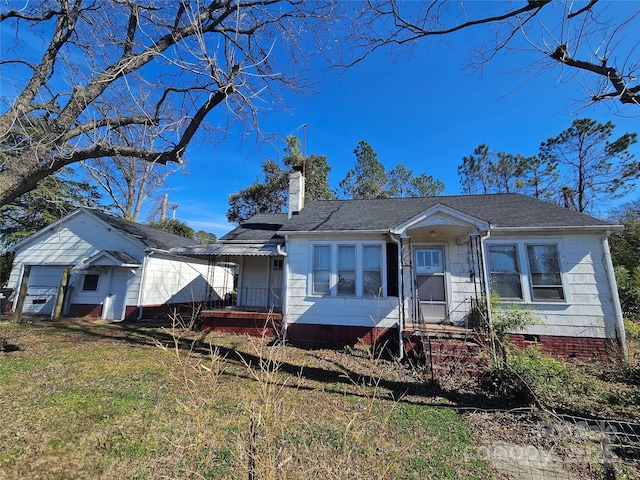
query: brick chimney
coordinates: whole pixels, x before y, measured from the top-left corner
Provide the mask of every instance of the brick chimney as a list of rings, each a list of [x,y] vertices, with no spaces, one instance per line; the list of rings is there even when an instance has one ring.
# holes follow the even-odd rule
[[[297,215],[304,206],[305,186],[305,179],[302,172],[302,166],[295,166],[289,176],[289,208],[288,210],[289,218],[293,215]]]

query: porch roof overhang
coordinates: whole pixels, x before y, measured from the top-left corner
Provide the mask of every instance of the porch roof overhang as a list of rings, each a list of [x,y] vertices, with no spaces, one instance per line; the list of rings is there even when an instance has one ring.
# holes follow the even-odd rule
[[[204,245],[192,247],[182,247],[171,249],[171,253],[179,255],[192,256],[205,256],[218,257],[222,256],[226,257],[233,256],[283,256],[277,251],[280,244],[250,243],[226,243],[222,244]]]
[[[87,268],[93,266],[108,266],[115,267],[138,268],[141,266],[141,262],[125,252],[121,251],[115,251],[103,250],[77,264],[76,268]]]
[[[445,205],[437,204],[408,220],[389,230],[391,234],[403,236],[410,236],[416,234],[424,234],[430,232],[435,228],[449,236],[460,239],[467,236],[472,233],[483,233],[493,229],[491,223],[487,221],[464,213]]]

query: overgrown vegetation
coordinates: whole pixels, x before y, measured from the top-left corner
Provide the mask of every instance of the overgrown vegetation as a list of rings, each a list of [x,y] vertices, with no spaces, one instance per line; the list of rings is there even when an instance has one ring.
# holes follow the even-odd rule
[[[221,479],[378,478],[401,479],[434,478],[492,478],[491,470],[477,453],[461,419],[453,410],[429,406],[415,398],[400,398],[405,386],[387,374],[402,366],[372,357],[367,350],[329,353],[326,358],[317,351],[272,345],[263,339],[228,336],[206,336],[188,331],[132,330],[63,321],[49,326],[0,324],[21,349],[4,355],[0,364],[0,424],[0,478],[60,479],[65,478],[210,478]]]

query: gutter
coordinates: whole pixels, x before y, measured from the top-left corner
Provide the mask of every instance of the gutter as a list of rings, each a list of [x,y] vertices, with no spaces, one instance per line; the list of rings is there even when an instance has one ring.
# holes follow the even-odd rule
[[[289,264],[286,258],[288,255],[286,251],[282,249],[282,245],[278,244],[276,249],[278,254],[285,257],[283,262],[284,266],[283,270],[282,291],[283,300],[282,303],[282,339],[283,343],[286,343],[288,323],[287,322],[287,305],[289,296],[288,293]],[[288,236],[285,236],[285,245],[288,240]]]
[[[482,256],[482,273],[485,290],[484,294],[485,298],[487,315],[487,320],[491,339],[493,360],[495,365],[497,361],[496,351],[491,309],[489,281],[487,274],[487,270],[485,258],[485,241],[491,237],[491,230],[487,230],[485,235],[480,235],[480,253]]]
[[[521,231],[530,232],[534,231],[545,232],[549,231],[553,232],[560,231],[564,232],[571,231],[581,232],[598,231],[621,231],[625,228],[621,225],[615,225],[609,224],[607,225],[575,226],[557,226],[535,227],[529,227],[525,226],[521,227],[506,227],[492,226],[491,230],[495,232],[523,232]]]
[[[402,246],[401,239],[396,238],[390,231],[390,238],[397,245],[398,249],[398,302],[399,306],[398,327],[399,355],[397,360],[402,360],[404,355],[403,332],[403,323],[405,318],[404,303],[404,295],[403,282],[404,272],[402,264]]]
[[[612,232],[609,229],[602,239],[602,246],[604,257],[605,268],[609,282],[610,290],[612,301],[614,307],[616,336],[621,346],[624,358],[628,359],[628,352],[622,311],[618,293],[617,284],[608,242],[608,238]]]
[[[287,231],[283,230],[278,232],[278,234],[284,234],[285,236],[292,235],[308,236],[317,235],[322,235],[333,234],[343,236],[351,235],[372,234],[376,234],[385,235],[391,231],[389,230],[322,230],[300,231]]]
[[[142,319],[143,315],[143,292],[145,284],[147,271],[147,259],[155,252],[149,249],[143,259],[142,270],[139,289],[138,296],[138,306],[139,310],[137,318],[138,322]]]

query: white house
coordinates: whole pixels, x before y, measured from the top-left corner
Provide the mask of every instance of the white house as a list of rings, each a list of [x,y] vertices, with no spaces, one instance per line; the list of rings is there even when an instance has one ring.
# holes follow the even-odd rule
[[[89,316],[112,320],[134,320],[170,310],[175,307],[219,300],[215,291],[222,295],[233,289],[233,271],[227,267],[213,266],[204,256],[198,259],[182,257],[168,252],[172,248],[198,245],[196,241],[123,219],[95,210],[81,208],[14,245],[15,258],[8,286],[14,289],[13,308],[21,308],[23,313],[43,315],[63,314],[73,316]],[[22,300],[19,291],[24,284]]]
[[[507,194],[388,199],[315,201],[303,206],[304,179],[295,171],[290,180],[290,215],[260,214],[221,238],[221,243],[211,247],[177,248],[172,252],[207,254],[240,264],[236,307],[249,306],[250,290],[262,288],[261,306],[281,315],[283,332],[289,340],[324,341],[335,343],[367,343],[382,339],[402,342],[430,323],[468,327],[479,304],[486,305],[486,298],[495,291],[504,304],[512,303],[533,309],[541,322],[513,335],[514,340],[539,344],[543,350],[567,356],[605,355],[615,343],[624,347],[624,330],[608,243],[609,233],[622,227],[524,195]],[[221,317],[212,312],[204,325],[215,329]],[[231,327],[228,314],[224,326]]]

